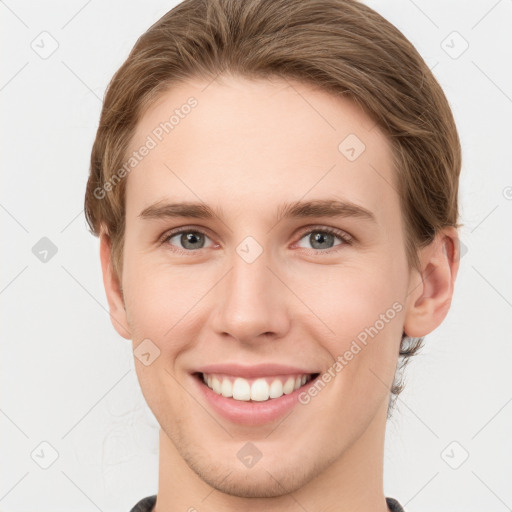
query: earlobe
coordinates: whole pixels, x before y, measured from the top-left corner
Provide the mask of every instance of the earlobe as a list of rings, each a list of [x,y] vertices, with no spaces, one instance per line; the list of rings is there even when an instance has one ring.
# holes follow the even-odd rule
[[[132,339],[129,331],[126,312],[122,293],[120,283],[113,270],[112,263],[111,242],[108,233],[102,229],[99,237],[100,241],[100,255],[104,286],[109,306],[111,322],[119,335],[128,340]]]
[[[420,250],[421,273],[414,272],[414,278],[410,280],[409,290],[407,300],[407,309],[404,327],[406,334],[411,337],[423,337],[440,325],[448,313],[453,295],[454,285],[459,265],[459,243],[457,229],[449,226],[439,233],[430,245]]]

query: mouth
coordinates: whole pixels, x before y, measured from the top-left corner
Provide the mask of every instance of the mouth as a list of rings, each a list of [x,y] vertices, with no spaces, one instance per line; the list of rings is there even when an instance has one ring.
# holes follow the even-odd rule
[[[276,375],[253,378],[246,378],[238,376],[216,373],[210,373],[196,372],[191,375],[196,379],[204,386],[209,388],[215,394],[234,401],[243,402],[268,402],[279,399],[285,395],[289,395],[308,385],[320,375],[320,373],[304,373]]]

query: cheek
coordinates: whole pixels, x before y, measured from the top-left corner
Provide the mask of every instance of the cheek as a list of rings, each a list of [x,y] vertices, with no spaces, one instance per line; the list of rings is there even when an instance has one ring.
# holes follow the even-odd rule
[[[149,258],[140,257],[130,260],[125,269],[124,288],[127,312],[132,330],[134,344],[146,338],[152,339],[161,351],[176,352],[180,350],[180,343],[184,344],[184,337],[179,334],[185,329],[189,329],[201,308],[201,301],[211,287],[212,276],[200,275],[194,268],[185,265],[174,266],[164,263],[153,261]]]
[[[289,265],[284,278],[295,293],[314,314],[332,330],[331,335],[343,337],[357,334],[357,330],[363,329],[378,320],[380,314],[384,314],[402,297],[401,292],[405,285],[403,276],[399,276],[399,269],[390,257],[388,262],[376,254],[365,257],[357,256],[338,265],[317,265],[309,264],[307,268],[303,264]],[[307,314],[308,308],[302,308]]]
[[[369,392],[370,388],[375,388],[377,376],[387,383],[394,373],[403,324],[404,307],[401,293],[404,277],[399,275],[398,268],[391,257],[387,262],[380,258],[372,263],[370,258],[366,258],[364,265],[359,262],[349,266],[339,267],[312,267],[307,279],[303,277],[294,281],[294,289],[320,321],[313,319],[310,311],[305,309],[300,328],[309,325],[312,339],[322,340],[321,343],[334,360],[342,361],[343,369],[337,371],[346,375],[341,379],[345,386],[364,388]],[[384,386],[377,384],[385,390]]]

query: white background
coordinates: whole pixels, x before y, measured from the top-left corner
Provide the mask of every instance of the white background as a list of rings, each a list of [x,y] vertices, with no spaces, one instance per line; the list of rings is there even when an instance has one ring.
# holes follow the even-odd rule
[[[43,2],[0,1],[2,58],[0,81],[1,120],[1,157],[0,220],[2,228],[2,263],[0,267],[1,334],[0,511],[128,511],[140,498],[157,492],[158,425],[143,399],[135,374],[131,343],[119,337],[110,323],[101,276],[97,238],[88,233],[82,209],[90,155],[106,85],[140,35],[177,2],[75,0]],[[450,1],[403,0],[366,2],[398,27],[418,49],[441,84],[452,107],[463,146],[463,165],[460,188],[462,240],[468,250],[462,259],[451,310],[443,324],[426,338],[425,348],[407,368],[407,386],[387,427],[384,493],[399,500],[408,512],[435,510],[439,512],[503,511],[512,509],[512,336],[512,188],[511,156],[512,80],[512,0]],[[56,52],[43,60],[30,45],[45,30],[59,43]],[[50,238],[58,252],[44,264],[31,251],[42,237]],[[445,44],[461,49],[462,39],[449,35],[456,30],[470,46],[458,59],[447,54]],[[51,456],[52,449],[39,443],[48,442],[59,456],[47,470],[35,463]],[[466,451],[470,456],[457,470],[449,466],[461,461]]]

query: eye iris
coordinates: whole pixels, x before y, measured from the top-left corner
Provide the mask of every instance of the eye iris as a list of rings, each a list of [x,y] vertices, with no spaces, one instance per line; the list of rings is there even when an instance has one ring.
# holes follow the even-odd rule
[[[326,242],[330,246],[326,248],[332,248],[335,237],[334,235],[328,232],[318,231],[310,233],[310,238],[311,244],[314,249],[325,249]],[[198,232],[185,232],[181,234],[180,241],[183,247],[187,249],[193,249],[202,248],[204,245],[204,236]],[[197,242],[200,242],[198,246]]]
[[[202,243],[203,242],[200,247],[201,249],[204,244],[204,236],[199,233],[190,232],[188,233],[182,234],[181,239],[182,246],[189,249],[197,249],[199,245],[194,245],[194,242],[198,242],[197,241],[202,239]],[[192,243],[192,245],[188,244]]]
[[[326,240],[331,243],[328,248],[332,246],[332,242],[334,241],[334,235],[326,233],[320,232],[315,232],[310,235],[311,243],[312,247],[316,249],[321,249],[326,247],[321,245],[318,247],[314,246],[318,243],[323,244],[321,243],[325,243]]]

